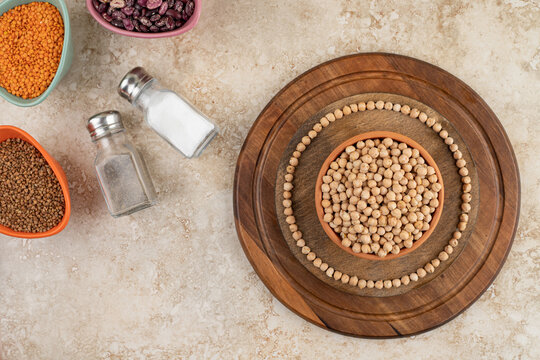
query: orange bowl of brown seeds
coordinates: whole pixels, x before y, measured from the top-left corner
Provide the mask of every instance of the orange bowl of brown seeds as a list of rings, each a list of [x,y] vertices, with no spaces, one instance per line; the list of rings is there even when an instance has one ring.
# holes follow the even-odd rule
[[[24,238],[40,238],[55,235],[64,229],[68,223],[71,211],[71,205],[67,179],[64,172],[56,160],[33,138],[21,129],[11,126],[0,126],[0,233],[10,236]]]
[[[420,144],[401,134],[385,131],[375,131],[354,136],[338,146],[327,158],[323,164],[317,178],[315,194],[315,202],[318,218],[325,232],[334,243],[347,252],[360,258],[375,260],[389,260],[408,254],[422,245],[434,230],[442,213],[444,198],[444,189],[442,176],[436,163],[430,155]]]

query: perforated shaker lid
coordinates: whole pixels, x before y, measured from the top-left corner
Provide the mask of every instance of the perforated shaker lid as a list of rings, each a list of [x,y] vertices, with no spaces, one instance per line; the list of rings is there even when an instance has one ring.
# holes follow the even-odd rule
[[[117,133],[125,130],[122,122],[120,112],[114,111],[107,111],[99,113],[91,117],[87,121],[87,128],[93,141],[95,141],[107,135]]]
[[[131,102],[136,99],[146,84],[150,82],[153,78],[144,68],[140,67],[136,67],[127,73],[121,81],[118,87],[118,91],[119,95]]]

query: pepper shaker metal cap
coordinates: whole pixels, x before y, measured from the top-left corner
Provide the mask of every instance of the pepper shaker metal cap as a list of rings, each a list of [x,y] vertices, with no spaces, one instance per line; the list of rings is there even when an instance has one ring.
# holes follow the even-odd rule
[[[140,67],[136,67],[127,73],[121,81],[118,87],[118,91],[119,95],[131,102],[138,97],[140,93],[146,84],[147,84],[154,79],[144,68]]]
[[[92,141],[95,141],[107,135],[117,133],[125,130],[122,122],[120,113],[116,111],[106,111],[97,114],[93,116],[87,120],[87,128],[90,134]]]

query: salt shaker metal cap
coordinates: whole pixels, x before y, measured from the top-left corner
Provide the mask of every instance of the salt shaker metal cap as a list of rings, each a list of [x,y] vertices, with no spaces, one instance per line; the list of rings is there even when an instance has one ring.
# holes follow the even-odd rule
[[[124,98],[131,102],[138,97],[140,93],[146,84],[147,84],[154,79],[144,68],[140,67],[136,67],[127,73],[121,81],[118,87],[118,93]]]
[[[90,134],[92,141],[95,141],[107,135],[117,133],[125,130],[121,119],[121,115],[116,111],[106,111],[97,114],[91,117],[87,121],[87,128]]]

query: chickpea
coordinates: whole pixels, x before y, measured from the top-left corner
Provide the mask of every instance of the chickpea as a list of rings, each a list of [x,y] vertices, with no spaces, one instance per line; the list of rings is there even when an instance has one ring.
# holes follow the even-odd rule
[[[323,177],[322,192],[323,219],[342,237],[342,246],[354,248],[354,252],[371,253],[384,256],[390,253],[398,254],[402,248],[410,248],[429,227],[431,215],[439,205],[436,194],[442,189],[433,167],[427,165],[417,149],[413,149],[404,143],[397,142],[389,138],[383,139],[368,139],[346,147],[336,160],[331,163],[327,172]],[[366,108],[376,108],[377,104],[368,102]],[[400,106],[400,110],[411,111],[404,106]],[[343,107],[343,114],[348,113],[347,107]],[[339,118],[339,112],[334,112],[335,119]],[[461,221],[458,229],[463,227],[465,222]],[[387,110],[394,109],[392,103]],[[413,109],[413,116],[419,110]],[[467,185],[467,180],[461,180]],[[385,106],[384,101],[379,104]],[[306,150],[300,146],[299,150]],[[358,105],[359,112],[362,106]],[[287,211],[292,217],[292,212]],[[323,124],[327,123],[321,119]]]
[[[411,109],[410,108],[408,105],[404,105],[402,106],[401,107],[401,111],[402,113],[407,115],[410,114]]]
[[[445,261],[449,259],[449,254],[444,251],[443,251],[439,253],[438,258],[441,261]]]
[[[325,272],[328,277],[333,277],[334,272],[334,268],[332,267],[328,267],[326,271],[327,272]]]

